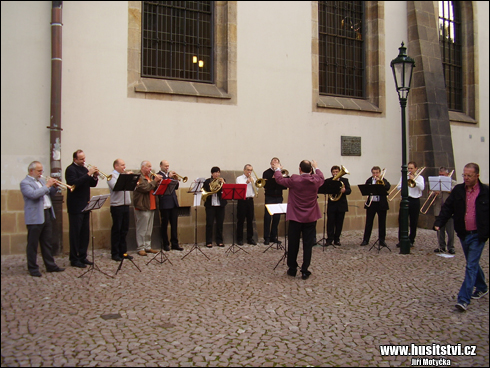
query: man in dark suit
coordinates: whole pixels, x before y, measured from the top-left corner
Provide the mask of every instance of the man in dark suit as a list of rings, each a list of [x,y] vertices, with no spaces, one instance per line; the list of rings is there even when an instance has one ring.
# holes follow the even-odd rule
[[[272,163],[275,170],[274,177],[277,183],[289,189],[288,202],[286,218],[289,222],[289,247],[287,255],[287,263],[289,268],[287,274],[294,277],[296,274],[298,265],[297,261],[297,257],[299,250],[300,237],[303,236],[303,263],[301,267],[302,279],[306,280],[311,274],[308,269],[311,262],[312,248],[315,243],[317,219],[321,218],[321,214],[317,199],[318,188],[324,183],[324,177],[322,172],[318,168],[316,161],[312,161],[302,160],[299,166],[299,175],[294,174],[289,178],[284,178],[281,173],[280,162]]]
[[[169,179],[176,180],[177,184],[174,191],[169,195],[163,195],[159,196],[159,206],[161,218],[161,234],[163,245],[165,251],[170,251],[169,241],[167,231],[168,224],[170,221],[171,232],[171,236],[170,240],[172,249],[182,251],[185,249],[179,246],[178,237],[178,211],[179,205],[176,193],[176,191],[179,187],[178,181],[175,178],[176,174],[175,172],[169,170],[169,162],[163,159],[160,163],[160,170],[159,174],[165,179]]]
[[[379,232],[378,234],[380,246],[387,246],[385,241],[386,235],[386,218],[389,207],[387,199],[387,195],[376,195],[374,196],[368,196],[367,200],[364,207],[366,210],[366,221],[363,239],[361,246],[365,246],[369,244],[373,224],[375,215],[378,214],[378,220]],[[366,180],[366,185],[383,185],[387,192],[391,186],[387,179],[381,178],[381,170],[379,166],[374,166],[371,170],[372,176]],[[377,184],[377,180],[382,180],[384,184]]]
[[[94,165],[87,169],[85,166],[85,155],[82,150],[78,150],[73,153],[73,163],[66,168],[65,173],[66,182],[70,185],[75,185],[75,191],[67,191],[67,205],[69,220],[70,262],[73,267],[85,268],[85,267],[94,263],[86,259],[90,235],[89,222],[90,211],[82,212],[82,211],[90,200],[90,188],[96,186],[98,182],[98,170]]]
[[[286,188],[277,184],[274,178],[274,171],[272,168],[273,163],[280,163],[280,160],[276,157],[271,158],[271,168],[270,168],[263,172],[262,178],[266,179],[266,184],[264,188],[265,204],[277,204],[283,202],[283,192]],[[274,243],[279,243],[278,236],[278,225],[280,221],[280,214],[275,214],[272,217],[266,208],[264,211],[264,245],[269,245],[270,240]]]
[[[211,190],[211,183],[215,182],[223,184],[226,181],[220,177],[220,168],[215,166],[211,170],[211,177],[206,180],[203,185],[203,190],[212,194],[206,197],[204,204],[206,213],[206,247],[212,248],[213,232],[214,223],[216,222],[215,240],[217,245],[220,247],[224,247],[223,238],[223,225],[225,214],[225,207],[228,201],[222,198],[222,189],[216,190]]]
[[[55,179],[50,178],[46,181],[41,177],[43,170],[43,165],[38,161],[33,161],[28,168],[28,175],[20,182],[20,187],[24,200],[24,207],[25,221],[28,233],[26,250],[28,271],[32,277],[42,277],[37,264],[37,250],[38,244],[40,244],[42,256],[47,272],[61,272],[65,269],[57,266],[52,255],[52,246],[51,242],[52,232],[52,225],[55,215],[51,199],[57,191],[56,187],[57,183]]]
[[[326,245],[335,245],[340,246],[340,236],[342,231],[345,214],[348,210],[348,202],[346,196],[351,194],[351,188],[348,179],[340,176],[339,180],[343,185],[340,190],[340,193],[336,195],[337,200],[332,200],[330,194],[328,197],[327,220],[327,240]],[[332,166],[331,171],[333,177],[326,180],[332,180],[336,175],[340,173],[340,166]]]

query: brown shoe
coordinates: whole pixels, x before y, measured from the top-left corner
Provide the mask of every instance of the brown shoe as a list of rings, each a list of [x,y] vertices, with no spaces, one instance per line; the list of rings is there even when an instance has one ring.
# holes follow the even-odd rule
[[[159,252],[159,251],[152,249],[146,249],[145,251],[148,253],[154,253],[155,254]]]
[[[146,254],[145,250],[140,250],[139,252],[138,250],[138,255],[143,256],[147,256],[147,252]]]

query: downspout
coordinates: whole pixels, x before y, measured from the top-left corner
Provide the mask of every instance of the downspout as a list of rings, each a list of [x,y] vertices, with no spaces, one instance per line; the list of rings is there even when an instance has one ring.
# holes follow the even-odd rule
[[[50,130],[50,150],[49,154],[50,160],[50,176],[61,181],[61,91],[62,67],[62,1],[52,1],[51,38],[51,93],[50,126],[46,127]],[[53,254],[58,255],[63,249],[63,210],[63,196],[59,190],[53,200],[53,205],[56,218],[53,228],[52,240]]]

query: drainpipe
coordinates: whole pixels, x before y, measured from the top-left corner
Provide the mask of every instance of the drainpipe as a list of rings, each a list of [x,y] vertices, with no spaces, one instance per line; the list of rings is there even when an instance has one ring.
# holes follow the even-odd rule
[[[62,69],[62,5],[63,1],[52,1],[51,32],[51,95],[50,126],[46,127],[50,130],[50,150],[49,154],[50,160],[50,176],[61,181],[61,91]],[[63,196],[60,189],[53,199],[53,205],[56,218],[53,228],[52,240],[53,254],[58,255],[63,249],[63,210]]]

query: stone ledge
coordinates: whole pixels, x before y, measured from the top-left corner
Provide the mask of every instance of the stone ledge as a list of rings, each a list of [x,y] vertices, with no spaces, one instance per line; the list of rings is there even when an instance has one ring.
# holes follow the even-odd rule
[[[319,95],[317,102],[317,107],[324,108],[347,110],[360,111],[369,112],[382,113],[382,110],[377,106],[367,100],[361,99],[350,98],[338,97]]]
[[[233,97],[222,89],[217,87],[215,84],[209,84],[193,82],[188,82],[172,80],[145,78],[141,78],[139,83],[136,84],[134,88],[136,92],[149,93],[155,93],[190,96],[201,97],[206,97],[222,99],[230,99]]]
[[[468,115],[465,114],[461,112],[451,111],[449,111],[449,118],[451,122],[461,122],[466,123],[477,124],[477,121]]]

